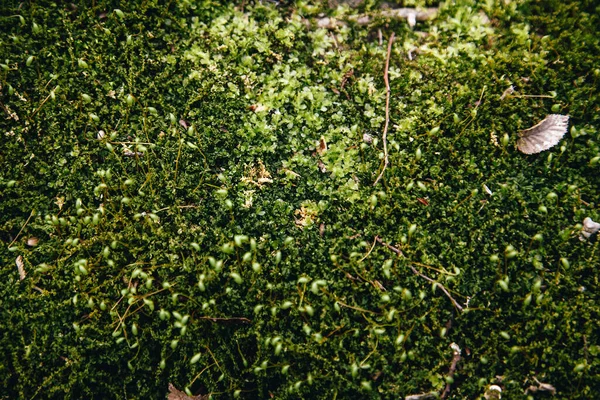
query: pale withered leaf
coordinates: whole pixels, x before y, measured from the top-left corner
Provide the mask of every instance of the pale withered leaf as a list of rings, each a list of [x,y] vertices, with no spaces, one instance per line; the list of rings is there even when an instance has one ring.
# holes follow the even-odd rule
[[[208,395],[206,396],[201,395],[195,396],[189,396],[185,393],[176,389],[170,382],[168,387],[169,389],[168,400],[203,400],[208,399]]]
[[[517,142],[517,146],[520,151],[526,154],[535,154],[549,149],[557,144],[562,138],[567,131],[569,116],[555,114],[551,114],[534,126],[519,133],[520,138]]]
[[[24,267],[24,263],[23,258],[20,254],[15,260],[19,275],[20,279],[20,280],[24,280],[26,276],[26,273]]]
[[[600,231],[600,223],[595,222],[591,218],[587,217],[583,220],[583,225],[579,238],[582,242],[583,241],[587,240],[591,236],[599,231]]]
[[[320,139],[317,143],[316,150],[318,154],[322,156],[323,155],[325,154],[328,148],[327,144],[323,136],[322,135]]]

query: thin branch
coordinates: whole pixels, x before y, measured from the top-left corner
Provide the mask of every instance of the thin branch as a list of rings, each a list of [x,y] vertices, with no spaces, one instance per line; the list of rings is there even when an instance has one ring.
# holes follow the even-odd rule
[[[176,186],[177,182],[177,177],[178,171],[179,161],[181,154],[181,150],[183,142],[181,139],[181,134],[178,129],[179,141],[179,145],[177,158],[175,162],[174,185],[175,184]]]
[[[424,393],[406,396],[404,400],[430,400],[437,399],[438,393],[434,392],[429,392],[431,393]]]
[[[31,119],[39,112],[42,107],[48,100],[52,95],[54,90],[59,86],[55,87],[41,103],[38,107],[32,114],[29,118],[30,119]]]
[[[191,386],[203,373],[211,367],[215,365],[216,365],[216,363],[212,363],[201,370],[192,380],[188,386]]]
[[[28,224],[30,220],[35,214],[35,209],[33,209],[30,214],[30,215],[23,226],[22,227],[15,238],[14,239],[8,246],[10,248],[12,245],[18,238],[27,224]]]
[[[179,209],[185,209],[198,208],[201,206],[199,205],[184,205],[180,206],[174,206]],[[167,210],[171,208],[173,206],[168,206],[155,211],[153,212],[156,213],[161,212]]]
[[[513,95],[510,97],[519,98],[554,98],[557,96],[547,95]]]
[[[236,322],[249,323],[253,322],[249,319],[244,317],[239,317],[221,318],[215,317],[203,316],[201,317],[195,317],[198,319],[208,320],[212,322]]]
[[[337,303],[341,306],[358,311],[364,313],[366,313],[378,315],[379,313],[359,307],[349,305],[341,301],[334,295],[333,296],[336,302]]]
[[[432,283],[436,284],[451,301],[456,308],[460,311],[463,311],[463,307],[451,296],[449,292],[444,286],[444,285],[418,271],[413,265],[408,266],[414,274],[423,278]],[[398,255],[404,257],[404,256],[401,250],[395,247],[384,242],[377,235],[375,240],[379,243],[386,247]]]
[[[383,134],[384,158],[384,164],[381,172],[372,186],[376,186],[379,181],[383,176],[384,172],[387,167],[389,163],[387,147],[387,134],[389,123],[389,108],[391,89],[390,89],[388,72],[389,70],[389,63],[391,54],[392,46],[395,36],[393,31],[388,42],[387,54],[385,67],[384,74],[384,80],[386,88],[386,95],[385,124]]]
[[[426,8],[422,9],[410,8],[398,8],[400,9],[382,10],[365,14],[350,15],[346,17],[346,21],[340,20],[333,18],[326,17],[316,20],[316,26],[320,28],[331,29],[347,26],[349,22],[355,23],[360,26],[364,26],[381,19],[396,20],[406,20],[411,28],[415,26],[417,21],[425,21],[433,19],[438,15],[438,8]],[[310,24],[310,20],[305,20],[305,24]]]
[[[448,374],[448,378],[452,379],[456,371],[457,365],[461,358],[461,348],[455,343],[453,343],[450,345],[453,351],[453,357],[451,365]],[[441,395],[439,399],[445,399],[448,395],[450,393],[451,385],[450,383],[447,383],[444,390]]]
[[[371,253],[377,242],[377,236],[376,236],[374,241],[370,249],[365,256],[364,256],[358,261],[359,263],[366,259]]]
[[[379,243],[386,247],[398,255],[404,257],[404,256],[401,250],[397,248],[382,241],[382,239],[377,236],[376,236],[375,240]]]
[[[411,265],[410,267],[414,274],[415,274],[423,278],[432,283],[436,284],[451,301],[456,308],[460,311],[463,311],[463,307],[452,297],[448,291],[444,286],[444,285],[418,271],[415,267]]]

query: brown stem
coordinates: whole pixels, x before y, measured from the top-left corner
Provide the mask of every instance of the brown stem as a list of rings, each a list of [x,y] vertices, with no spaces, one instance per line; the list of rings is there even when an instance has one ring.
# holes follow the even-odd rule
[[[249,319],[244,317],[239,317],[221,318],[215,317],[204,316],[200,317],[197,317],[197,319],[210,320],[208,321],[215,322],[236,322],[249,323],[253,322]]]
[[[385,67],[384,74],[384,80],[386,88],[386,97],[385,122],[383,134],[384,158],[384,164],[381,172],[372,186],[376,186],[379,181],[383,176],[384,172],[387,167],[389,163],[387,147],[387,134],[389,123],[389,108],[391,89],[390,89],[388,73],[392,46],[395,37],[395,33],[392,32],[388,42],[387,54]]]
[[[418,271],[415,267],[411,265],[410,267],[414,274],[415,274],[427,280],[428,281],[437,285],[451,301],[456,308],[460,311],[463,311],[463,307],[452,297],[448,291],[444,286],[444,285],[425,275]]]
[[[7,247],[9,248],[13,245],[12,244],[16,242],[23,230],[29,222],[31,218],[35,215],[35,209],[33,209],[30,214],[30,215],[23,226],[21,228],[17,235]]]
[[[436,284],[451,301],[456,308],[460,311],[463,311],[463,307],[451,296],[449,292],[444,285],[418,271],[414,266],[410,265],[410,268],[414,274],[423,278],[432,283]],[[400,256],[404,256],[401,250],[395,247],[384,242],[376,235],[375,240],[395,253]]]
[[[448,377],[453,379],[457,366],[457,365],[461,358],[461,351],[459,347],[456,343],[451,343],[451,347],[453,350],[453,357],[451,365],[449,370]],[[443,392],[440,397],[440,399],[445,399],[448,395],[450,393],[451,385],[450,383],[447,383]]]
[[[377,236],[376,236],[375,240],[379,243],[386,247],[398,255],[404,257],[402,251],[395,247],[384,242]]]

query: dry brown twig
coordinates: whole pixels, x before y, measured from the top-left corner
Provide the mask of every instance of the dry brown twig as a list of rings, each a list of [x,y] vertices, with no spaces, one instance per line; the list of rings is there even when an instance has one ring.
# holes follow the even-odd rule
[[[430,392],[428,393],[424,393],[412,395],[405,396],[405,400],[424,400],[437,399],[438,397],[438,393],[434,392]]]
[[[16,242],[23,230],[27,225],[32,217],[36,214],[35,209],[33,209],[30,214],[30,215],[16,236],[7,247],[9,248]]]
[[[386,61],[384,73],[384,80],[386,88],[386,95],[385,122],[383,134],[384,158],[384,164],[381,172],[372,186],[376,186],[379,181],[382,177],[389,163],[387,147],[387,134],[389,123],[389,109],[390,97],[391,91],[389,83],[389,77],[388,73],[389,69],[389,64],[391,53],[392,45],[396,34],[392,32],[388,42]]]
[[[418,271],[415,267],[411,265],[410,267],[414,274],[415,274],[421,277],[434,284],[441,289],[444,294],[450,299],[453,304],[458,310],[462,312],[463,311],[463,307],[453,298],[445,287],[444,285],[425,275]]]
[[[377,236],[375,238],[376,241],[389,249],[398,255],[404,257],[402,251],[397,248],[382,241],[382,239]]]
[[[439,394],[435,392],[424,393],[406,396],[404,400],[414,400],[441,399],[445,399],[450,392],[451,385],[448,382],[445,387],[443,393]],[[456,371],[457,365],[461,358],[461,350],[459,346],[455,343],[451,343],[450,347],[452,348],[453,352],[453,357],[451,365],[449,370],[448,377],[452,379]]]
[[[237,317],[221,318],[217,317],[202,316],[196,318],[199,319],[208,320],[214,323],[219,322],[230,322],[247,323],[251,323],[253,322],[249,319],[244,317]]]
[[[461,358],[461,350],[459,346],[455,343],[451,343],[451,347],[453,351],[453,357],[451,365],[449,370],[448,377],[452,379],[456,371],[457,365]],[[445,399],[448,395],[450,393],[451,385],[450,383],[447,383],[444,390],[441,395],[439,399]]]
[[[203,400],[208,399],[209,396],[207,395],[189,396],[185,393],[175,388],[173,384],[169,383],[168,388],[169,389],[168,400]]]
[[[438,15],[438,8],[399,8],[397,9],[382,10],[368,14],[362,14],[350,15],[346,17],[346,21],[333,18],[327,17],[321,18],[316,21],[317,28],[332,29],[347,26],[347,21],[352,22],[358,25],[363,26],[367,25],[380,19],[399,20],[406,20],[410,27],[413,29],[417,21],[425,21],[433,19]],[[306,24],[310,24],[310,20],[306,20]]]

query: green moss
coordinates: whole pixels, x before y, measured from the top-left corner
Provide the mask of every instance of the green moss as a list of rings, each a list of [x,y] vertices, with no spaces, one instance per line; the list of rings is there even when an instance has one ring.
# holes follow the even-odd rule
[[[324,4],[236,4],[208,1],[163,5],[149,1],[118,10],[107,1],[90,8],[55,4],[2,6],[0,14],[2,106],[0,157],[0,278],[0,375],[6,398],[164,398],[170,381],[179,389],[220,398],[392,398],[445,389],[454,341],[464,350],[448,397],[478,398],[489,384],[501,384],[507,398],[521,398],[535,379],[554,385],[560,398],[591,398],[598,388],[598,241],[579,242],[579,225],[586,216],[598,219],[598,94],[598,9],[592,1],[449,2],[441,4],[438,17],[414,27],[376,17],[368,27],[351,23],[321,30],[315,24],[321,12],[343,21],[357,12],[376,12],[379,2],[365,2],[358,8],[325,9]],[[527,157],[514,149],[516,133],[554,112],[569,114],[571,130],[556,148]],[[389,69],[391,92],[388,144],[390,164],[378,186],[372,186],[382,167],[386,93],[383,81],[387,36],[396,33]],[[27,276],[19,281],[16,257],[22,255]],[[440,288],[442,284],[465,311],[457,310]],[[40,238],[37,246],[26,245],[30,237]],[[512,84],[516,92],[502,96]]]

